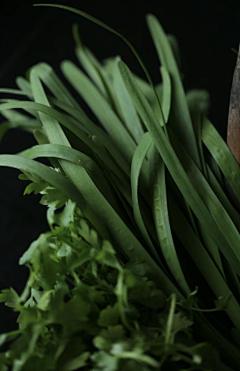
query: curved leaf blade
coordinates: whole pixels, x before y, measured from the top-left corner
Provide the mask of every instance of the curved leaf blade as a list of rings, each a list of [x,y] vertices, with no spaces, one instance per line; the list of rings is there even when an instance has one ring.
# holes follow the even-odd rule
[[[149,172],[150,194],[152,194],[152,209],[158,238],[164,258],[171,273],[176,283],[183,293],[187,296],[189,295],[191,291],[184,276],[177,254],[172,235],[167,202],[167,196],[165,172],[165,166],[151,138],[151,142],[152,146],[150,150],[149,161]]]
[[[149,29],[160,61],[170,74],[173,88],[171,117],[171,123],[176,131],[184,146],[188,151],[195,163],[200,167],[200,162],[199,155],[190,115],[187,104],[186,99],[177,64],[175,60],[173,52],[166,34],[165,33],[157,18],[153,14],[148,14],[146,18]]]
[[[131,172],[131,181],[132,199],[133,211],[135,220],[137,225],[150,249],[150,250],[158,264],[161,264],[161,262],[150,237],[144,223],[141,213],[138,197],[138,185],[139,177],[142,165],[152,141],[151,137],[149,133],[145,133],[142,138],[134,153],[132,161]]]

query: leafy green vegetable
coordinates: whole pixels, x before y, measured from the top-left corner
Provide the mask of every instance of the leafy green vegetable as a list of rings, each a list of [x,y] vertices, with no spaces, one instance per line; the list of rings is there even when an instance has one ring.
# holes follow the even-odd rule
[[[19,179],[29,182],[23,194],[42,194],[40,203],[46,206],[49,230],[32,243],[19,260],[19,265],[26,265],[29,270],[29,278],[21,295],[12,288],[1,290],[0,301],[18,313],[18,329],[0,335],[0,347],[4,344],[9,349],[0,353],[0,370],[27,371],[52,370],[132,371],[170,370],[189,371],[237,371],[240,367],[239,337],[240,321],[240,212],[232,205],[224,188],[223,175],[239,199],[239,167],[231,152],[208,119],[209,97],[207,92],[196,89],[185,94],[181,78],[179,47],[175,36],[166,34],[155,16],[147,15],[147,23],[162,65],[159,69],[162,80],[154,87],[150,76],[140,57],[126,38],[100,21],[77,9],[55,4],[36,4],[36,6],[49,6],[74,12],[98,24],[122,39],[131,49],[145,72],[148,82],[133,74],[119,56],[100,62],[79,38],[77,24],[73,24],[73,35],[76,45],[76,56],[84,71],[67,59],[61,63],[61,72],[86,102],[98,121],[90,119],[50,65],[41,62],[28,70],[25,77],[18,76],[15,81],[19,89],[0,89],[0,93],[25,96],[27,100],[1,99],[0,112],[5,119],[0,128],[0,141],[9,129],[18,128],[33,134],[38,144],[15,155],[0,155],[0,166],[12,167],[21,171]],[[35,161],[40,157],[46,157],[52,166],[48,166]]]
[[[151,367],[158,368],[164,355],[166,365],[176,356],[179,350],[184,352],[183,358],[179,357],[179,362],[185,357],[189,357],[190,363],[194,365],[198,355],[198,348],[192,343],[183,350],[177,342],[178,335],[184,332],[189,332],[192,322],[187,316],[175,309],[170,309],[173,320],[171,329],[164,328],[169,315],[165,294],[156,287],[155,283],[140,275],[134,274],[120,262],[110,242],[100,238],[76,206],[69,199],[61,213],[53,214],[57,206],[54,197],[47,203],[52,217],[47,219],[52,230],[41,235],[31,245],[21,258],[19,262],[28,266],[30,271],[25,290],[20,297],[12,288],[2,291],[0,299],[19,313],[18,320],[20,332],[2,334],[2,343],[12,339],[9,352],[1,355],[1,368],[12,365],[13,370],[38,370],[42,368],[46,370],[74,370],[87,366],[91,369],[113,370],[139,367],[149,371]],[[171,336],[171,344],[167,349],[165,344],[169,342],[168,337]]]

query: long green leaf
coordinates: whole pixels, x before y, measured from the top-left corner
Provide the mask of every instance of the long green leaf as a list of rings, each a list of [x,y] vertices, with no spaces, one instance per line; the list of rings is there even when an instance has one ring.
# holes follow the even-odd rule
[[[164,163],[160,157],[151,137],[150,137],[149,141],[152,145],[150,149],[149,162],[149,173],[150,193],[152,196],[152,208],[155,226],[162,253],[169,269],[176,283],[183,293],[188,296],[191,292],[185,278],[181,267],[178,258],[173,239],[170,225],[167,201],[166,183],[165,174],[165,167]],[[149,132],[144,135],[150,135]]]
[[[178,70],[181,71],[181,58],[179,45],[176,37],[174,36],[176,35],[168,34],[167,33],[167,38],[173,52],[173,54],[177,64]]]
[[[190,115],[180,75],[177,64],[175,60],[173,52],[168,39],[162,27],[156,17],[149,13],[146,18],[149,29],[154,42],[157,53],[160,61],[170,74],[173,87],[172,102],[172,108],[170,117],[171,123],[184,146],[187,150],[196,164],[200,167],[200,162],[199,155]]]
[[[136,143],[139,143],[144,133],[139,118],[137,114],[134,106],[131,101],[131,99],[123,81],[118,67],[118,61],[122,58],[115,58],[113,66],[113,84],[115,91],[117,100],[119,104],[125,124]]]
[[[0,93],[4,93],[20,95],[25,95],[25,93],[20,90],[14,89],[12,89],[0,88]]]
[[[143,161],[145,157],[152,142],[151,136],[147,133],[145,133],[136,149],[132,160],[131,173],[131,178],[132,200],[134,217],[137,225],[141,233],[149,247],[152,254],[159,265],[161,264],[161,262],[149,235],[145,226],[144,223],[139,205],[138,194],[138,185],[139,177]]]
[[[197,144],[200,158],[201,168],[202,172],[206,179],[208,179],[208,175],[206,167],[206,163],[203,150],[203,146],[201,136],[203,115],[207,115],[208,108],[209,104],[209,93],[204,90],[192,90],[186,94],[186,97],[192,121],[196,139]]]
[[[108,101],[112,109],[117,113],[120,118],[122,118],[120,114],[118,103],[115,98],[115,93],[111,79],[107,71],[103,67],[93,54],[88,48],[83,45],[79,37],[78,30],[78,25],[74,23],[73,28],[73,34],[76,45],[75,53],[78,60],[84,69],[91,79],[101,92]]]
[[[159,155],[159,154],[151,138],[152,144],[149,157],[149,174],[150,194],[152,194],[152,207],[155,225],[162,252],[169,269],[177,284],[185,295],[189,295],[190,291],[189,287],[186,281],[178,259],[171,231],[168,213],[167,198],[165,172],[165,166]],[[163,114],[165,123],[168,123],[171,105],[171,80],[167,69],[161,65],[160,70],[163,82],[162,85],[162,96],[161,101]],[[161,115],[158,104],[155,104],[153,110],[157,118]]]
[[[123,123],[123,120],[120,107],[116,98],[116,92],[113,85],[112,76],[103,66],[96,58],[90,49],[86,48],[85,51],[88,58],[99,74],[100,77],[105,88],[106,93],[106,97],[108,100],[113,110],[118,116]],[[116,56],[114,59],[117,58]]]
[[[163,82],[161,87],[162,93],[162,98],[160,99],[162,108],[163,117],[166,124],[168,123],[170,111],[171,107],[172,93],[171,81],[170,76],[167,70],[164,66],[160,66],[160,71],[162,78]],[[158,103],[155,100],[155,103],[153,107],[153,111],[155,114],[157,118],[162,116],[161,115],[161,114]],[[162,124],[162,120],[159,120],[160,124]]]
[[[23,122],[24,120],[28,121],[32,120],[28,116],[15,110],[5,110],[7,111],[2,111],[1,114],[10,121],[15,121],[15,122],[19,121]],[[40,121],[39,122],[40,124]]]
[[[76,22],[73,26],[73,36],[75,41],[76,47],[75,52],[78,59],[84,69],[88,75],[95,84],[106,98],[107,98],[107,92],[101,77],[98,70],[96,69],[88,55],[85,47],[82,43],[79,36],[78,28],[78,24]]]

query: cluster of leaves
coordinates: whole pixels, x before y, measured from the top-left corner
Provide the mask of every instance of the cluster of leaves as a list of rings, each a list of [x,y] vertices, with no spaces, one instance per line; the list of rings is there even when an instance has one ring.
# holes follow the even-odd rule
[[[60,195],[58,190],[46,184],[40,192],[40,183],[33,182],[26,188],[25,193],[35,192],[44,194],[40,202],[48,206],[48,220],[51,231],[41,234],[38,239],[31,244],[29,248],[20,259],[19,264],[25,264],[29,269],[29,279],[21,296],[12,288],[3,290],[0,296],[0,301],[20,313],[17,320],[20,329],[2,334],[0,338],[1,345],[11,340],[9,351],[0,354],[0,371],[6,371],[10,365],[13,371],[37,371],[41,369],[47,371],[68,371],[80,369],[109,371],[124,370],[137,370],[146,371],[162,367],[163,371],[172,365],[185,366],[185,370],[206,370],[210,367],[217,365],[218,357],[203,357],[211,350],[211,346],[205,343],[195,344],[191,339],[190,329],[193,322],[189,313],[185,313],[176,308],[176,297],[171,297],[167,300],[165,294],[151,281],[142,275],[143,267],[138,264],[131,270],[124,266],[109,241],[101,239],[73,202]],[[30,179],[26,174],[20,174],[19,179]]]
[[[2,356],[3,362],[12,362],[14,371],[29,367],[71,370],[81,367],[106,370],[164,368],[167,364],[178,370],[188,367],[192,370],[238,370],[240,366],[240,280],[240,213],[230,201],[225,182],[230,186],[237,200],[240,201],[240,170],[235,158],[208,118],[209,95],[206,91],[194,90],[185,93],[182,80],[179,50],[176,37],[166,34],[155,16],[147,14],[147,23],[159,58],[161,82],[155,87],[140,57],[127,39],[100,21],[79,10],[55,4],[44,4],[71,11],[85,17],[121,37],[131,48],[145,72],[148,82],[133,74],[119,55],[100,62],[79,38],[77,25],[73,25],[73,34],[76,45],[76,57],[82,68],[67,60],[61,63],[61,73],[83,99],[93,113],[92,121],[48,63],[39,63],[28,70],[25,77],[16,77],[17,89],[0,89],[1,92],[26,96],[29,100],[1,99],[0,112],[7,120],[0,126],[0,140],[8,129],[17,127],[33,134],[38,144],[15,155],[0,155],[0,166],[9,166],[23,171],[19,179],[32,180],[24,192],[43,193],[42,203],[47,206],[47,217],[51,230],[35,241],[19,262],[29,266],[30,276],[24,292],[20,297],[11,289],[2,293],[1,300],[6,301],[19,311],[20,332],[2,335],[2,342],[18,336],[11,349]],[[195,345],[206,339],[218,350],[225,365],[220,362],[215,352],[205,344]],[[77,345],[80,354],[75,351],[75,340],[69,340],[75,335],[80,336],[84,345]],[[183,331],[189,329],[193,320],[194,336],[190,340]],[[40,157],[47,157],[53,168],[34,160]],[[69,356],[70,366],[64,359],[65,351]],[[209,310],[215,300],[217,308]],[[48,357],[40,346],[47,348]],[[212,315],[218,309],[225,312]],[[64,206],[62,213],[54,212]],[[192,318],[185,317],[190,310]],[[169,300],[164,302],[164,293]]]

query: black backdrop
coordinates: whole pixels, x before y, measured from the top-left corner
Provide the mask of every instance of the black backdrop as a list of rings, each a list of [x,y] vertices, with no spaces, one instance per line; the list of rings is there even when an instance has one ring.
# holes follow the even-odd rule
[[[69,5],[80,9],[96,17],[126,36],[133,44],[141,56],[150,73],[155,84],[159,82],[158,61],[145,20],[145,15],[150,12],[157,16],[166,32],[174,34],[179,41],[181,53],[185,88],[205,88],[210,92],[212,104],[210,117],[222,136],[226,137],[226,131],[229,97],[236,56],[231,50],[231,46],[237,49],[240,39],[240,11],[226,10],[226,2],[222,9],[220,2],[217,9],[211,10],[209,1],[198,6],[193,0],[191,8],[187,2],[181,1],[176,2],[178,9],[174,8],[176,3],[170,0],[158,1],[69,1],[52,1],[55,3]],[[32,7],[33,1],[15,3],[8,1],[0,6],[0,87],[8,87],[15,88],[15,77],[25,74],[26,70],[37,62],[44,61],[52,65],[60,76],[59,63],[64,59],[70,59],[76,62],[71,27],[74,21],[79,22],[82,40],[100,60],[115,55],[120,54],[129,67],[143,78],[144,74],[130,49],[116,36],[83,18],[63,10],[50,8]],[[48,229],[45,207],[39,204],[40,195],[22,196],[27,183],[18,179],[19,171],[9,168],[1,167],[0,175],[0,289],[12,286],[20,294],[27,278],[28,269],[18,266],[18,259],[34,239]],[[35,144],[34,138],[29,134],[16,130],[10,130],[0,144],[0,154],[14,154]],[[0,333],[15,328],[15,314],[1,304],[0,309]],[[7,95],[1,94],[0,98]]]

